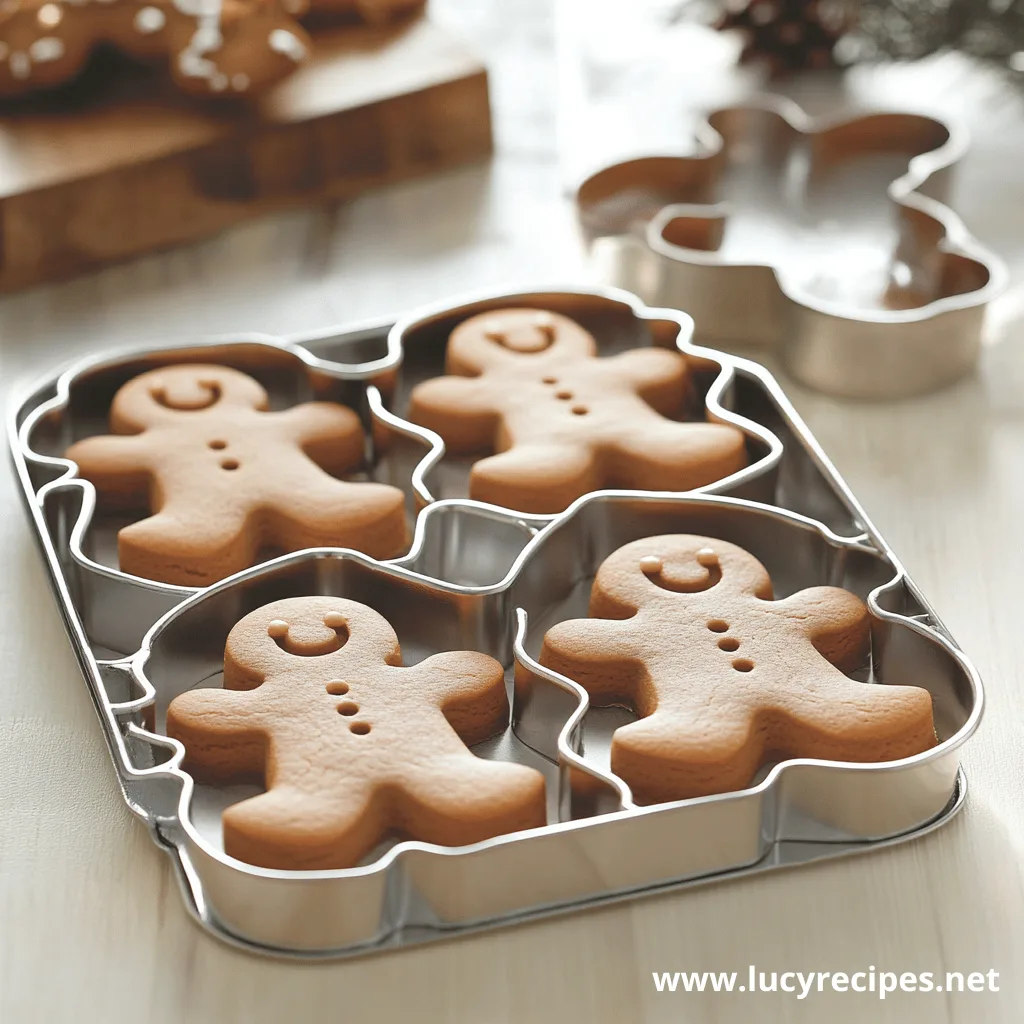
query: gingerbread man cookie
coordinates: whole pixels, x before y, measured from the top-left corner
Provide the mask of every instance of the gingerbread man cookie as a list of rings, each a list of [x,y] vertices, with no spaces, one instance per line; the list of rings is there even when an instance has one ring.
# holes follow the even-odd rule
[[[151,0],[5,0],[0,6],[0,97],[9,97],[57,85],[77,76],[96,47],[106,43],[137,59],[169,58],[169,71],[179,88],[198,95],[247,95],[259,92],[293,72],[306,59],[313,44],[293,16],[306,12],[306,0]]]
[[[321,546],[352,547],[379,559],[397,556],[408,545],[403,493],[384,484],[345,482],[332,476],[357,469],[363,460],[364,436],[358,417],[350,408],[327,402],[312,402],[279,412],[266,412],[269,398],[260,384],[248,375],[222,365],[174,365],[146,372],[123,385],[114,397],[109,418],[113,435],[89,437],[72,445],[64,455],[78,464],[80,475],[95,485],[101,502],[129,508],[148,507],[151,515],[118,531],[119,567],[134,575],[183,586],[205,586],[256,563],[268,549],[274,553]]]
[[[633,350],[610,358],[597,358],[595,339],[571,318],[532,308],[491,311],[466,320],[453,331],[447,346],[447,376],[425,381],[412,391],[408,418],[439,433],[452,453],[495,452],[472,465],[470,497],[528,513],[557,513],[589,491],[607,488],[684,491],[719,480],[747,465],[742,431],[719,423],[677,422],[687,397],[688,367],[681,353],[654,347]]]
[[[920,753],[936,743],[930,694],[922,688],[857,682],[843,674],[865,664],[871,646],[868,608],[855,595],[835,587],[814,587],[774,602],[768,572],[751,554],[732,544],[705,536],[673,535],[640,539],[617,550],[602,563],[593,585],[588,619],[562,622],[547,632],[539,661],[584,686],[596,705],[622,704],[634,708],[640,720],[615,730],[611,751],[611,770],[629,784],[638,803],[655,803],[745,788],[766,759],[809,758],[856,762],[889,761]]]
[[[231,629],[225,648],[224,689],[196,689],[174,698],[167,711],[167,733],[185,745],[184,767],[199,779],[219,784],[258,778],[267,792],[231,806],[223,814],[224,847],[229,855],[259,866],[284,869],[326,869],[352,867],[389,835],[448,845],[465,845],[510,832],[546,824],[544,776],[528,766],[478,759],[467,747],[503,731],[509,712],[502,665],[486,655],[467,651],[438,654],[412,667],[403,667],[399,642],[390,624],[373,609],[350,600],[330,597],[302,597],[280,600],[249,613]]]

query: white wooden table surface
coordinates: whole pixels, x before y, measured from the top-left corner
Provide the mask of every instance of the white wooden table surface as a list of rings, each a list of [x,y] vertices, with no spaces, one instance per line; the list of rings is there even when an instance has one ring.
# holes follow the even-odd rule
[[[6,465],[0,473],[0,665],[0,1020],[7,1022],[450,1021],[494,1022],[773,1021],[1018,1022],[1024,1015],[1024,634],[1019,622],[1024,556],[1020,536],[1024,465],[1024,298],[1022,253],[1024,120],[1011,104],[998,107],[961,179],[956,201],[975,230],[1004,253],[1015,271],[1015,287],[993,312],[993,337],[978,375],[939,395],[893,405],[845,405],[789,387],[796,404],[876,522],[980,669],[988,685],[988,715],[964,757],[971,784],[968,807],[951,825],[928,838],[859,858],[709,887],[350,963],[302,966],[253,958],[213,942],[187,919],[169,865],[122,803],[99,728],[61,625]],[[173,340],[226,331],[289,332],[398,310],[481,285],[582,279],[584,269],[561,184],[551,100],[555,89],[549,4],[542,0],[514,5],[448,0],[493,62],[500,153],[495,162],[360,199],[339,209],[281,215],[199,245],[0,302],[0,374],[4,387],[73,356],[148,339]],[[651,971],[744,971],[751,962],[768,971],[999,971],[999,994],[869,996],[656,994]]]

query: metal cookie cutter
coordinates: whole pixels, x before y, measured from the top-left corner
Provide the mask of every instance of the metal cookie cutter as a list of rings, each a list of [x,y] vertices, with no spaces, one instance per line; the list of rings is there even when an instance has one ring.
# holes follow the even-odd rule
[[[581,229],[602,278],[635,290],[651,301],[686,309],[695,319],[700,340],[777,346],[788,371],[803,384],[835,395],[860,398],[897,398],[934,390],[958,379],[974,366],[979,356],[985,307],[1006,283],[1004,264],[973,239],[958,216],[942,203],[952,169],[968,148],[965,133],[933,118],[905,113],[877,113],[836,122],[812,119],[786,98],[770,97],[754,104],[715,111],[697,129],[698,156],[648,156],[612,165],[587,178],[575,193]],[[871,203],[872,185],[877,197],[884,186],[889,204]]]
[[[959,750],[978,724],[983,700],[978,675],[913,584],[768,372],[756,363],[694,346],[686,314],[648,308],[623,292],[548,291],[477,296],[414,314],[393,327],[382,323],[281,340],[257,337],[200,348],[144,349],[88,361],[43,382],[12,406],[8,429],[15,469],[66,628],[99,715],[126,801],[173,860],[189,912],[213,935],[253,951],[312,958],[395,948],[633,895],[860,852],[922,835],[950,820],[964,804],[966,780],[958,768]],[[197,786],[180,768],[181,748],[162,734],[166,703],[187,687],[218,685],[226,633],[247,610],[279,597],[315,593],[350,597],[379,609],[397,628],[407,665],[446,648],[484,650],[505,664],[514,713],[505,733],[473,749],[482,757],[522,761],[544,772],[549,794],[547,826],[456,849],[406,841],[383,845],[356,868],[324,872],[271,872],[224,856],[220,812],[253,788]],[[874,619],[872,665],[874,679],[922,684],[933,694],[939,746],[905,761],[863,766],[800,760],[770,767],[742,792],[654,806],[636,807],[626,785],[610,773],[607,750],[622,709],[590,709],[576,684],[536,665],[539,641],[551,622],[581,614],[595,569],[611,550],[640,536],[693,531],[738,542],[768,566],[780,595],[820,583],[846,586],[866,599]],[[61,454],[73,439],[105,430],[110,398],[125,379],[163,361],[227,361],[259,376],[276,407],[320,396],[346,402],[363,413],[369,439],[365,473],[405,487],[416,526],[409,553],[388,563],[334,548],[297,552],[254,567],[203,590],[170,587],[120,573],[110,547],[118,522],[94,507],[92,487]],[[466,461],[448,455],[437,437],[400,419],[410,387],[443,370],[446,335],[454,324],[485,309],[511,305],[554,308],[591,328],[603,355],[646,344],[676,346],[693,360],[698,412],[735,424],[747,435],[749,466],[692,495],[604,491],[586,496],[557,516],[531,516],[465,498]]]

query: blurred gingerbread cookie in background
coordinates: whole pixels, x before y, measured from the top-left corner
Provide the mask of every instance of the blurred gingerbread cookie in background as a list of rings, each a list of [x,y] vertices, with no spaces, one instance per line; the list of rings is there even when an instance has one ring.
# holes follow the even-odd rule
[[[287,77],[310,56],[314,43],[296,19],[308,14],[354,15],[376,24],[423,6],[421,0],[214,0],[205,4],[189,0],[109,0],[103,3],[67,2],[60,0],[6,0],[0,7],[0,98],[15,97],[58,86],[78,76],[98,48],[109,47],[140,61],[166,61],[169,76],[183,92],[201,96],[254,96]]]

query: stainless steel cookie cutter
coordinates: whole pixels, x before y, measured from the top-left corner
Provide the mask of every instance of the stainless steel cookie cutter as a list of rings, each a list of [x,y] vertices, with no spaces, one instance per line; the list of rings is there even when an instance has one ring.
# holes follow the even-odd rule
[[[611,165],[586,178],[575,194],[582,232],[603,280],[639,291],[648,301],[685,308],[695,318],[699,338],[710,343],[752,343],[777,347],[786,368],[802,383],[833,395],[861,398],[897,398],[941,388],[969,372],[979,357],[985,308],[1006,282],[1003,262],[973,239],[958,216],[943,202],[952,169],[968,148],[965,132],[929,117],[904,113],[878,113],[837,121],[810,118],[788,99],[771,97],[712,113],[697,129],[698,155],[645,157]],[[898,177],[889,160],[887,194],[896,225],[878,225],[864,237],[861,230],[873,215],[864,205],[862,164],[894,156],[910,160]],[[748,206],[746,214],[721,194],[725,184]],[[840,178],[829,203],[825,183],[838,173]],[[816,211],[808,196],[823,196]],[[765,184],[765,176],[779,178],[777,186]]]
[[[71,419],[107,411],[96,384],[110,390],[149,351],[101,360],[89,387],[79,392],[66,374],[46,381],[13,408],[8,428],[16,470],[67,629],[99,714],[126,800],[172,858],[190,911],[214,935],[252,950],[311,959],[393,948],[631,895],[866,850],[922,834],[948,820],[963,805],[965,781],[957,769],[960,747],[977,725],[983,700],[976,673],[904,572],[766,370],[750,361],[708,352],[708,395],[733,422],[746,424],[758,457],[736,486],[758,498],[601,492],[582,499],[560,516],[527,516],[461,498],[437,500],[444,451],[414,432],[421,486],[415,487],[407,462],[384,449],[374,471],[406,473],[405,486],[423,502],[409,554],[388,564],[338,550],[299,552],[256,567],[201,592],[177,592],[106,569],[82,575],[82,538],[88,521],[87,488],[59,457]],[[380,607],[396,624],[408,663],[441,648],[474,647],[531,668],[546,622],[578,614],[594,569],[606,551],[638,536],[677,530],[717,533],[746,546],[766,562],[781,594],[819,581],[849,586],[867,598],[876,620],[878,672],[886,679],[915,680],[933,691],[941,746],[904,762],[868,766],[801,762],[776,766],[744,792],[639,810],[607,768],[605,751],[617,713],[586,708],[570,681],[543,676],[513,695],[514,725],[502,736],[476,749],[480,756],[521,759],[545,771],[549,793],[549,826],[457,850],[403,842],[344,872],[270,872],[226,858],[219,844],[219,810],[248,792],[195,787],[179,770],[180,748],[160,734],[166,702],[186,685],[216,685],[226,631],[248,607],[288,593],[336,593]],[[385,392],[400,411],[403,395],[419,376],[437,371],[445,318],[472,316],[480,303],[558,306],[559,292],[488,296],[411,317],[391,331],[384,325],[320,334],[305,357],[302,339],[260,340],[252,353],[272,360],[282,380],[307,381],[310,387],[348,386],[349,371],[387,415]],[[561,293],[568,314],[611,319],[619,345],[687,338],[685,318],[645,308],[618,293]],[[405,342],[407,362],[362,365],[387,355],[389,339]],[[118,637],[116,648],[96,643],[95,630]],[[114,581],[108,591],[89,583],[91,576]],[[370,358],[348,364],[353,350]]]

